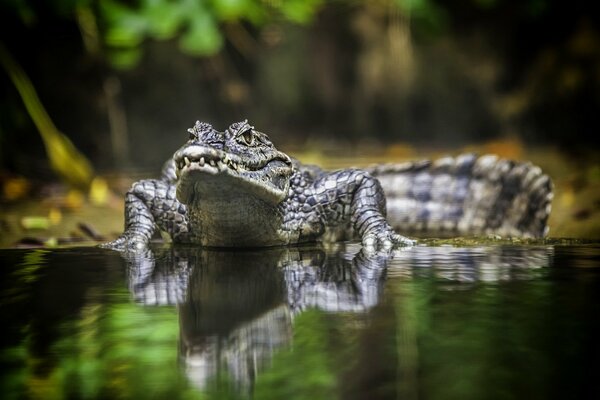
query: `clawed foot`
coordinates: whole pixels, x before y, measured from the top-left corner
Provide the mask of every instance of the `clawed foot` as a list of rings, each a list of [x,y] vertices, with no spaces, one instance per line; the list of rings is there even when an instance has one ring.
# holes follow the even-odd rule
[[[138,236],[132,235],[128,235],[124,234],[115,240],[110,242],[100,244],[99,247],[118,251],[129,252],[140,252],[144,250],[148,247],[148,242],[146,238]]]
[[[365,248],[374,250],[377,249],[390,249],[396,246],[412,246],[416,244],[416,241],[400,235],[396,233],[390,228],[382,228],[366,233],[362,238],[362,243]]]

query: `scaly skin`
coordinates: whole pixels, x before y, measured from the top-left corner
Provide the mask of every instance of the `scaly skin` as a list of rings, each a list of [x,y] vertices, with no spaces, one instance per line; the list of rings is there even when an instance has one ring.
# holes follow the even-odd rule
[[[489,155],[477,157],[471,154],[464,154],[457,157],[445,157],[432,162],[427,160],[402,164],[378,165],[370,168],[369,172],[380,181],[386,194],[388,219],[393,227],[404,232],[441,236],[499,235],[506,237],[519,237],[540,238],[548,233],[547,221],[551,210],[552,182],[539,168],[527,162],[516,162]]]
[[[266,135],[244,121],[232,124],[225,132],[217,132],[210,124],[198,122],[190,130],[190,138],[164,167],[161,178],[136,182],[125,198],[125,232],[117,239],[102,246],[119,250],[137,250],[145,248],[157,229],[169,234],[174,242],[220,247],[260,247],[357,238],[368,248],[387,248],[397,245],[413,245],[414,241],[397,234],[393,228],[421,232],[425,231],[455,234],[500,234],[537,237],[545,234],[552,193],[550,180],[531,164],[517,164],[502,160],[471,156],[443,159],[433,164],[425,162],[391,166],[377,166],[369,170],[351,169],[329,172],[314,166],[303,165],[275,148]],[[388,222],[386,212],[395,217]],[[386,209],[386,192],[389,204]]]

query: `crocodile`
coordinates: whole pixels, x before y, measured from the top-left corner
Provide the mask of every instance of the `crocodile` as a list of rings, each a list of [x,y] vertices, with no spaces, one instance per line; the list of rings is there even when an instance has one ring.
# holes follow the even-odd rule
[[[209,123],[197,121],[189,131],[189,139],[163,167],[160,178],[142,180],[134,183],[125,198],[125,231],[117,239],[101,246],[118,250],[145,249],[157,231],[164,232],[176,243],[188,243],[211,247],[267,247],[319,241],[360,240],[365,247],[374,248],[413,245],[415,241],[398,233],[418,235],[496,235],[540,238],[548,233],[547,222],[551,207],[552,181],[538,167],[526,162],[517,162],[488,155],[465,154],[432,161],[421,161],[328,171],[313,165],[306,165],[277,149],[266,134],[257,130],[246,120],[231,124],[225,131],[218,131]]]

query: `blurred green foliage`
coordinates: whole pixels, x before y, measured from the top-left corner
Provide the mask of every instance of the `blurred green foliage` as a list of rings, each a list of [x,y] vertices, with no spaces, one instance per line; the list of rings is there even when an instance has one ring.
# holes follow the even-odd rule
[[[223,47],[224,41],[223,33],[220,27],[222,23],[244,21],[258,27],[276,19],[282,19],[301,24],[309,23],[322,4],[323,0],[298,0],[276,1],[242,0],[142,0],[131,2],[112,0],[105,0],[96,4],[90,0],[53,0],[47,3],[53,12],[60,16],[74,15],[82,10],[92,10],[102,28],[102,38],[107,50],[107,57],[113,66],[123,68],[134,67],[142,54],[141,45],[145,39],[168,40],[178,37],[179,49],[185,53],[197,56],[206,56],[215,54]],[[13,0],[8,4],[26,24],[30,24],[38,18],[33,7],[23,0]]]
[[[100,28],[100,41],[104,44],[107,58],[113,67],[125,69],[135,67],[143,54],[142,47],[145,40],[177,40],[179,49],[184,53],[195,56],[209,56],[217,53],[224,47],[226,32],[222,26],[232,23],[243,23],[258,29],[274,22],[285,21],[300,24],[309,24],[326,4],[321,0],[136,0],[132,1],[118,0],[106,0],[99,2],[88,0],[50,0],[44,5],[58,17],[72,17],[91,14]],[[337,0],[337,5],[379,8],[391,15],[403,15],[419,23],[417,28],[429,32],[442,32],[447,18],[445,7],[432,0],[380,0],[375,2],[344,0]],[[38,9],[24,0],[10,0],[5,6],[13,10],[28,26],[37,19],[52,17],[41,13]],[[521,5],[533,15],[541,13],[546,7],[545,0],[528,0]],[[486,10],[500,6],[501,0],[471,0],[471,6]]]
[[[224,45],[223,33],[220,29],[220,23],[244,20],[256,26],[264,25],[269,20],[278,16],[297,23],[306,23],[311,21],[313,16],[322,2],[318,0],[300,0],[267,2],[248,0],[183,0],[179,1],[159,0],[140,0],[135,7],[113,0],[100,2],[99,15],[104,25],[104,41],[108,49],[108,56],[114,66],[126,68],[134,66],[141,55],[141,45],[145,39],[166,40],[178,37],[179,48],[185,53],[197,56],[206,56],[216,54]]]
[[[300,24],[306,24],[312,21],[314,16],[323,4],[323,0],[287,0],[283,1],[239,0],[139,0],[135,1],[105,0],[97,3],[90,0],[51,0],[44,4],[58,17],[70,17],[83,13],[95,16],[97,23],[101,28],[102,41],[106,47],[106,57],[115,68],[129,68],[136,65],[142,54],[141,46],[146,39],[167,40],[177,38],[180,50],[185,53],[196,56],[211,56],[221,50],[224,44],[224,34],[221,28],[221,24],[243,21],[259,28],[272,20],[285,20]],[[26,25],[31,25],[38,19],[50,17],[41,13],[25,0],[10,0],[5,6],[14,11]]]
[[[0,3],[6,46],[26,71],[56,124],[90,157],[98,170],[126,164],[152,170],[168,156],[166,148],[179,146],[175,139],[166,139],[164,148],[151,145],[164,137],[163,132],[174,129],[194,111],[217,125],[228,124],[232,115],[251,116],[254,122],[272,131],[279,146],[298,145],[315,139],[315,148],[322,149],[321,135],[351,144],[364,140],[380,143],[404,141],[425,146],[455,146],[503,136],[518,136],[528,143],[558,143],[587,149],[586,141],[596,133],[598,37],[594,22],[575,6],[564,8],[545,0],[527,0],[516,3],[499,0],[440,1],[436,0],[337,0],[331,3],[320,0],[50,0],[43,2],[8,0]],[[22,154],[42,153],[23,141],[21,133],[33,130],[15,93],[7,92],[0,124],[0,139],[5,149],[16,148],[16,152],[5,151],[0,157],[9,169],[29,176],[35,165],[21,162]],[[44,135],[44,145],[70,152],[70,146],[58,135]],[[130,155],[117,143],[146,143]],[[89,182],[88,168],[82,167],[72,181]],[[36,124],[54,132],[40,111]],[[54,169],[73,173],[61,163],[57,156]],[[115,79],[122,81],[117,91],[107,89]],[[115,141],[107,147],[109,130]],[[154,115],[151,127],[146,120],[148,114]],[[115,69],[133,69],[123,74]]]

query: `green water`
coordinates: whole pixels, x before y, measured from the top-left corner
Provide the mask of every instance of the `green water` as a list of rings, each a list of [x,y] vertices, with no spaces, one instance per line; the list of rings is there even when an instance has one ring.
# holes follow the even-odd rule
[[[93,248],[45,250],[1,250],[0,308],[3,325],[0,346],[0,391],[2,398],[157,398],[359,399],[432,399],[593,398],[599,391],[600,243],[548,242],[533,244],[496,244],[471,242],[463,248],[436,241],[412,248],[379,254],[364,253],[356,243],[325,249],[312,247],[239,252],[212,251],[190,248],[162,248],[142,255],[122,257],[119,253]]]

